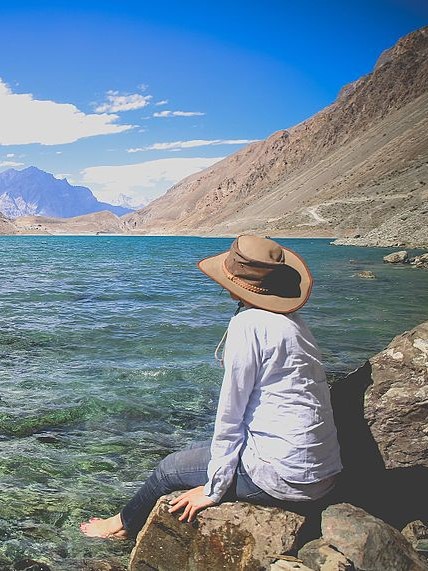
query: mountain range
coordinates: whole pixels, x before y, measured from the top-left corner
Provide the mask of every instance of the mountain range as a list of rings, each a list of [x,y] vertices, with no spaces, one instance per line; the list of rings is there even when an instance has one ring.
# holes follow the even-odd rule
[[[81,186],[73,186],[65,179],[57,179],[51,174],[32,166],[21,170],[16,170],[12,168],[0,173],[0,212],[8,218],[16,218],[20,216],[37,215],[66,218],[107,210],[119,216],[132,211],[132,208],[121,207],[98,201],[89,188]]]
[[[14,218],[13,210],[28,214],[44,214],[43,218],[35,216],[10,221],[0,216],[0,233],[81,233],[111,232],[115,233],[160,234],[234,235],[244,232],[282,236],[337,237],[336,243],[378,246],[428,247],[428,26],[402,38],[391,48],[381,54],[372,72],[343,87],[333,103],[305,121],[291,128],[278,131],[263,141],[253,143],[208,168],[181,181],[159,198],[138,211],[125,213],[120,219],[114,215],[127,210],[98,202],[88,188],[71,186],[33,167],[19,171],[10,170],[0,175],[0,212]],[[47,183],[16,187],[15,195],[4,181],[27,173]],[[96,212],[89,217],[77,217],[65,224],[51,217],[82,214],[89,211],[110,210],[113,214]],[[78,195],[80,211],[73,210],[74,200]],[[48,182],[60,190],[51,192]]]
[[[399,39],[395,46],[381,54],[372,72],[342,88],[335,102],[307,120],[289,129],[278,131],[264,141],[254,143],[208,168],[181,181],[162,196],[143,209],[125,216],[124,220],[132,230],[139,233],[228,235],[243,232],[267,233],[279,236],[319,236],[346,237],[349,243],[372,245],[428,246],[428,26]]]

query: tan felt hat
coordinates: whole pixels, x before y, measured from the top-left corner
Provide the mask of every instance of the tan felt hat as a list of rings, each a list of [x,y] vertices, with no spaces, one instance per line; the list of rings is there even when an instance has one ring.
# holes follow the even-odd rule
[[[201,260],[198,265],[202,272],[243,301],[255,307],[278,313],[290,313],[299,309],[305,304],[309,297],[312,289],[313,279],[307,266],[300,256],[270,239],[251,235],[239,235],[233,243],[229,251]]]

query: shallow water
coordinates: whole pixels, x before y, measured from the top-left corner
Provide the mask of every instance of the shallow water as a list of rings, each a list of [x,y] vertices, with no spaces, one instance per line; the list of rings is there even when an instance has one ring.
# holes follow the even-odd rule
[[[236,305],[194,267],[197,259],[229,248],[230,239],[154,237],[0,237],[0,479],[0,570],[13,569],[13,561],[30,558],[47,563],[55,571],[77,571],[84,559],[116,556],[127,562],[131,544],[91,540],[79,534],[78,523],[92,515],[108,515],[117,511],[138,487],[159,459],[189,441],[210,436],[222,371],[213,360],[213,351]],[[428,318],[428,271],[382,264],[382,256],[390,250],[330,246],[327,240],[281,240],[283,244],[303,254],[313,272],[316,284],[309,303],[301,310],[319,341],[328,371],[334,375],[351,370],[385,346],[393,336]],[[365,268],[375,272],[377,280],[363,280],[354,275]]]

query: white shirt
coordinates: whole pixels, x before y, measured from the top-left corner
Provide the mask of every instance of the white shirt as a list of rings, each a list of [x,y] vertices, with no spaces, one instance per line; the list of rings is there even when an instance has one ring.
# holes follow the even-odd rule
[[[329,390],[316,342],[303,320],[296,313],[287,315],[251,308],[233,317],[229,325],[224,358],[225,371],[220,394],[211,449],[211,459],[208,466],[208,481],[204,488],[204,494],[217,503],[231,484],[240,456],[244,467],[254,483],[269,494],[279,499],[315,499],[327,491],[326,486],[332,487],[332,477],[342,470],[340,452],[331,407]]]

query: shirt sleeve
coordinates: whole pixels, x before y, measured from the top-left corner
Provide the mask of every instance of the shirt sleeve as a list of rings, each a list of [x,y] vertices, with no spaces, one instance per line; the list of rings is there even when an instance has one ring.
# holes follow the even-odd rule
[[[224,354],[224,366],[225,370],[219,400],[211,448],[211,459],[207,468],[208,481],[204,488],[204,494],[217,503],[226,492],[232,481],[239,458],[239,453],[245,438],[245,431],[244,414],[252,391],[254,387],[260,364],[260,350],[255,330],[241,321],[242,313],[232,319],[229,325]]]

